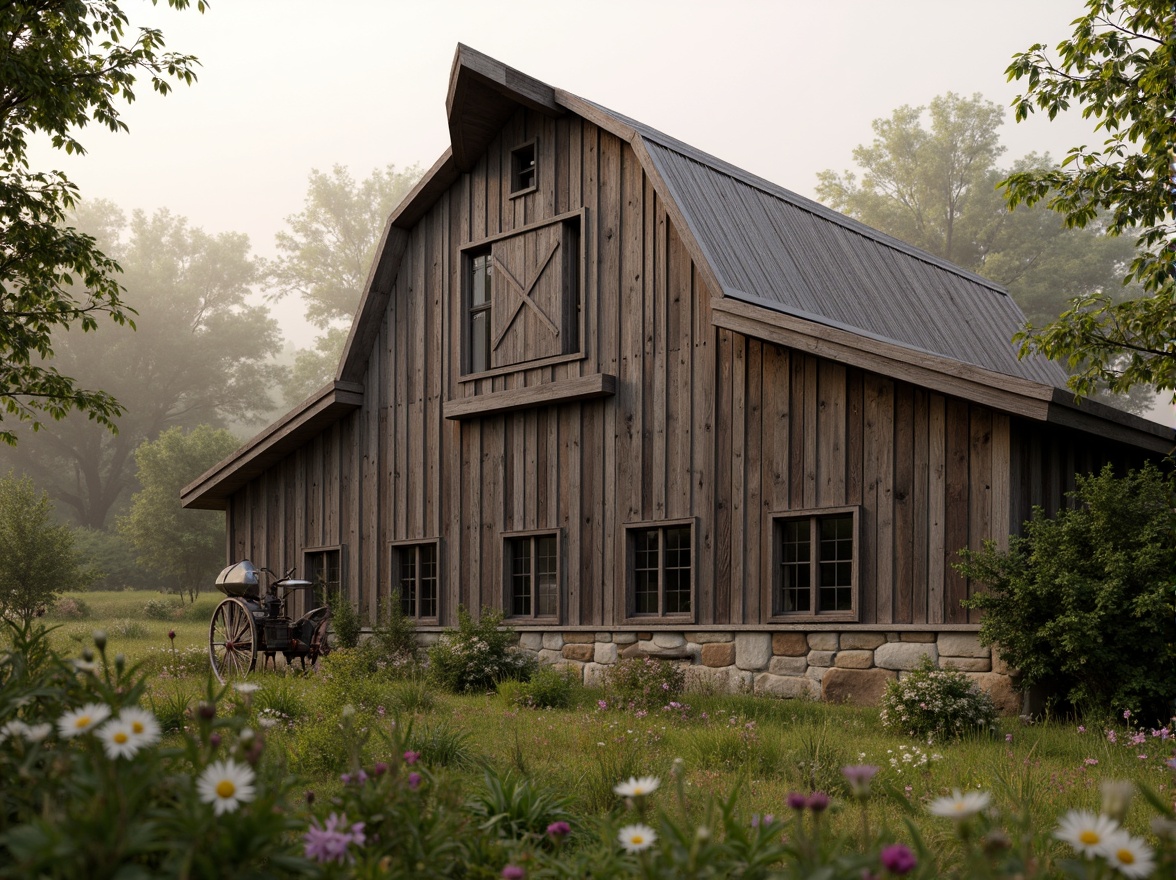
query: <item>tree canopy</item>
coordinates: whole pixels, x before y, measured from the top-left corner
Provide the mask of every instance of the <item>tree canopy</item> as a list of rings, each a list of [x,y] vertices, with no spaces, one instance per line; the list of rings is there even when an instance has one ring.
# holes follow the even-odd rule
[[[116,132],[128,130],[119,109],[136,98],[135,87],[141,76],[161,95],[169,93],[173,82],[193,83],[197,61],[193,56],[164,51],[163,34],[154,28],[133,28],[117,0],[18,0],[0,5],[0,183],[0,413],[39,426],[46,415],[57,420],[73,409],[109,428],[122,408],[106,390],[91,390],[53,363],[57,331],[73,326],[91,332],[104,315],[117,324],[132,324],[134,310],[125,303],[116,276],[119,265],[100,250],[93,238],[65,224],[67,212],[77,203],[78,190],[63,172],[30,169],[27,152],[30,137],[47,136],[53,146],[69,153],[85,153],[78,133],[92,122]],[[15,434],[5,425],[0,440],[15,443]],[[188,8],[191,0],[167,0],[174,9]],[[196,0],[201,13],[207,4]]]
[[[245,234],[232,232],[209,234],[165,210],[127,216],[110,202],[96,201],[82,204],[73,222],[94,235],[106,252],[115,255],[124,268],[125,299],[138,310],[138,331],[116,328],[105,334],[66,334],[57,345],[56,362],[62,369],[112,391],[125,406],[116,435],[76,413],[41,428],[36,443],[25,442],[0,454],[1,459],[35,478],[80,525],[101,529],[134,488],[134,449],[170,427],[208,423],[223,427],[230,419],[250,420],[271,410],[270,390],[282,377],[269,361],[279,344],[279,332],[266,307],[249,303],[251,287],[260,274]],[[27,440],[28,425],[16,430]]]
[[[1086,14],[1075,21],[1072,36],[1056,46],[1056,60],[1042,43],[1016,55],[1006,71],[1010,80],[1024,80],[1027,88],[1013,103],[1017,122],[1040,110],[1052,119],[1075,103],[1105,137],[1100,148],[1083,144],[1070,149],[1060,167],[1018,170],[1003,182],[1009,206],[1042,204],[1061,216],[1068,227],[1079,229],[1105,222],[1108,235],[1134,237],[1134,254],[1123,282],[1138,285],[1137,295],[1116,298],[1109,290],[1084,293],[1057,320],[1023,335],[1023,351],[1037,350],[1068,363],[1074,371],[1069,385],[1081,395],[1103,383],[1119,392],[1141,383],[1176,392],[1176,152],[1176,17],[1171,0],[1088,0]]]

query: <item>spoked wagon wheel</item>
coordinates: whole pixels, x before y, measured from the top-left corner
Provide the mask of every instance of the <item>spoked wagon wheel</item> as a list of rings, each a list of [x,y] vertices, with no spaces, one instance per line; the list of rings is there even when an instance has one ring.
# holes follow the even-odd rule
[[[214,611],[210,625],[209,644],[209,655],[213,672],[222,683],[229,677],[243,676],[254,669],[258,650],[258,632],[253,616],[246,604],[240,598],[229,598],[222,601]]]
[[[309,662],[312,667],[316,664],[319,658],[327,656],[331,651],[328,634],[330,619],[330,611],[328,607],[321,607],[308,613],[307,618],[315,622],[315,628],[310,643]]]

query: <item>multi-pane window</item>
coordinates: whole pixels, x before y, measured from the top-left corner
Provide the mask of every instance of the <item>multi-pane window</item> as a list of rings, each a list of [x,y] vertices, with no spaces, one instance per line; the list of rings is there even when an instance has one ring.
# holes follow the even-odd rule
[[[393,548],[393,564],[394,590],[398,592],[401,610],[406,617],[417,619],[438,619],[438,598],[439,592],[437,542],[399,545]]]
[[[325,549],[321,550],[306,551],[304,555],[304,566],[307,578],[313,585],[313,605],[318,606],[326,605],[329,598],[340,589],[341,577],[340,563],[341,553],[339,549]]]
[[[490,249],[470,254],[468,261],[470,276],[469,281],[468,330],[469,372],[481,372],[491,368],[491,307],[493,272],[493,259]]]
[[[776,569],[773,587],[773,615],[814,615],[823,614],[852,615],[855,609],[855,513],[851,511],[838,511],[831,513],[814,513],[778,518],[775,522],[775,549]]]
[[[630,561],[631,607],[634,616],[658,616],[687,615],[692,613],[692,531],[689,523],[654,527],[629,529]]]
[[[506,538],[505,543],[507,571],[507,606],[511,617],[557,617],[559,613],[559,552],[557,535],[547,533]]]

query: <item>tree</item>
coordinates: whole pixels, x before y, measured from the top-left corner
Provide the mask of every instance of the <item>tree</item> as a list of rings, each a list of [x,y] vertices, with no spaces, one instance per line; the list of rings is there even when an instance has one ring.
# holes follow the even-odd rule
[[[1006,287],[1032,323],[1055,320],[1075,297],[1122,291],[1123,268],[1133,253],[1129,242],[1104,234],[1106,222],[1096,219],[1084,228],[1068,228],[1059,216],[1043,207],[1010,211],[998,189],[1001,179],[1011,174],[1044,172],[1054,167],[1049,157],[1029,153],[1004,170],[997,163],[1005,151],[997,135],[1004,111],[978,94],[966,99],[949,92],[932,100],[928,108],[902,106],[888,118],[873,121],[874,142],[857,147],[852,155],[864,174],[820,172],[817,193],[825,203],[893,236],[917,246]],[[1112,399],[1107,402],[1139,410],[1151,402],[1142,393],[1137,400]]]
[[[134,101],[137,78],[146,77],[157,94],[168,94],[172,81],[194,82],[194,57],[164,51],[163,35],[156,29],[142,28],[131,38],[128,19],[116,0],[19,0],[0,6],[0,177],[0,412],[39,426],[44,415],[58,420],[73,409],[109,428],[122,408],[106,390],[88,390],[54,364],[55,332],[74,326],[84,331],[95,330],[103,314],[120,326],[132,324],[133,309],[125,303],[115,277],[119,265],[100,250],[93,238],[65,224],[66,214],[78,198],[77,188],[61,171],[31,171],[26,147],[30,136],[47,135],[54,146],[70,153],[85,153],[76,133],[92,121],[117,132],[128,130],[120,115],[120,103]],[[14,432],[0,429],[0,440],[15,443]],[[167,0],[174,9],[185,9],[191,0]],[[196,0],[201,13],[207,4]]]
[[[70,528],[56,523],[48,496],[43,492],[38,496],[30,478],[18,478],[11,473],[0,480],[0,614],[17,617],[25,624],[52,603],[64,588],[85,586],[86,577],[78,566]]]
[[[247,419],[271,410],[270,391],[281,375],[268,360],[278,346],[279,332],[267,309],[247,302],[259,271],[245,234],[229,232],[210,235],[163,209],[150,216],[138,211],[129,219],[110,202],[83,203],[74,222],[95,233],[105,250],[116,255],[123,267],[127,301],[138,309],[137,332],[116,328],[110,335],[70,334],[57,345],[57,363],[72,374],[83,376],[116,394],[126,407],[115,435],[77,413],[42,428],[34,441],[0,453],[10,465],[34,477],[81,526],[105,528],[114,509],[125,503],[134,487],[133,450],[171,426],[222,425],[229,419]],[[27,425],[17,432],[31,438]]]
[[[216,511],[184,510],[180,504],[180,492],[183,487],[236,449],[238,442],[229,432],[203,424],[188,433],[178,426],[163,432],[156,441],[143,443],[134,453],[142,490],[134,494],[129,515],[119,520],[118,528],[133,544],[139,555],[139,563],[169,582],[172,590],[194,601],[203,586],[211,583],[224,558],[224,514]]]
[[[1070,387],[1084,395],[1102,382],[1117,392],[1145,383],[1161,390],[1176,390],[1176,196],[1172,187],[1176,176],[1176,20],[1170,0],[1087,0],[1087,13],[1075,21],[1073,35],[1057,46],[1057,63],[1040,43],[1017,55],[1006,71],[1010,80],[1027,80],[1027,90],[1013,102],[1018,123],[1040,109],[1052,119],[1075,102],[1106,136],[1100,149],[1082,145],[1070,149],[1060,168],[1022,170],[1009,175],[1003,183],[1009,206],[1042,204],[1062,217],[1068,228],[1081,229],[1105,220],[1107,234],[1135,236],[1134,254],[1123,280],[1140,286],[1140,294],[1120,299],[1103,290],[1083,294],[1055,321],[1022,335],[1023,352],[1038,351],[1071,364]]]
[[[398,172],[393,165],[374,170],[368,178],[357,184],[345,166],[335,165],[329,175],[312,169],[303,212],[286,218],[289,229],[275,236],[279,257],[270,268],[270,281],[277,299],[296,292],[306,304],[308,321],[326,332],[316,340],[315,348],[299,352],[285,396],[290,405],[300,401],[327,381],[333,373],[348,333],[340,322],[350,322],[357,308],[370,267],[388,216],[422,175],[418,165]]]

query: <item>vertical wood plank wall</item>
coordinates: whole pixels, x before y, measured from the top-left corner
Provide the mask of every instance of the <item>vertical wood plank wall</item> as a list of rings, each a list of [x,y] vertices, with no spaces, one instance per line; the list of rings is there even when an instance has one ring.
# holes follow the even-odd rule
[[[959,548],[1007,538],[1037,503],[1055,511],[1075,469],[1092,470],[1116,453],[1110,446],[1081,445],[1073,432],[1033,425],[977,405],[712,326],[708,290],[633,151],[622,140],[571,114],[556,120],[521,109],[483,156],[414,227],[367,367],[365,404],[234,495],[228,518],[230,556],[278,568],[302,565],[306,548],[343,547],[343,575],[353,598],[371,618],[390,592],[390,546],[396,541],[441,539],[442,623],[455,623],[457,605],[503,607],[503,531],[560,530],[563,625],[617,626],[626,618],[624,528],[627,523],[694,518],[697,624],[759,624],[771,616],[772,515],[790,510],[855,505],[861,508],[859,619],[863,625],[973,623],[958,602],[974,589],[951,567]],[[461,382],[460,341],[462,245],[583,208],[584,270],[581,287],[582,358]],[[444,401],[602,373],[617,377],[616,397],[456,421],[443,418]],[[537,137],[538,190],[509,197],[510,150]]]

